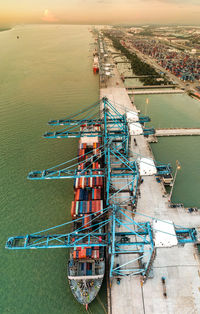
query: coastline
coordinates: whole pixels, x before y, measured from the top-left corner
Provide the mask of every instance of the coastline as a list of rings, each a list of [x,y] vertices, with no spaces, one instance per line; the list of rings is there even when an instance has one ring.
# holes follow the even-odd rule
[[[11,27],[9,28],[0,28],[0,32],[8,31],[12,29]]]

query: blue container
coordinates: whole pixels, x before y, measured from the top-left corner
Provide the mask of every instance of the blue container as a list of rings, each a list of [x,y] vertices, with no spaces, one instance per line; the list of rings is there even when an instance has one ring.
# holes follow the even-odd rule
[[[89,208],[89,212],[92,213],[92,201],[90,201],[89,206],[90,204]]]
[[[87,248],[86,251],[86,255],[87,257],[91,257],[92,251],[92,249],[91,248]]]

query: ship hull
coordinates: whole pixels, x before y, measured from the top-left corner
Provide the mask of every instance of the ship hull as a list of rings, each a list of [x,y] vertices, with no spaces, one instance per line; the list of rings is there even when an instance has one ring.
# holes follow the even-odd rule
[[[83,305],[87,305],[93,301],[97,295],[101,287],[103,281],[105,270],[105,262],[106,261],[102,260],[98,262],[100,266],[100,274],[97,275],[79,276],[77,274],[74,276],[72,268],[70,265],[71,261],[69,261],[68,268],[68,277],[69,285],[71,289],[73,295],[77,301]]]
[[[94,74],[98,73],[99,72],[99,68],[97,67],[93,67],[93,70]]]

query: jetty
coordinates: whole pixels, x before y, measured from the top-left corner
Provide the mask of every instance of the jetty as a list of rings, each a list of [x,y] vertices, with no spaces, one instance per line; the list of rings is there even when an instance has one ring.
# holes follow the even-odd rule
[[[176,85],[149,85],[145,86],[140,86],[126,87],[126,89],[128,93],[128,95],[135,95],[152,94],[180,94],[184,93],[184,90],[176,88],[178,86]]]
[[[136,95],[153,94],[183,94],[184,92],[184,90],[178,89],[154,89],[152,90],[148,89],[144,89],[142,90],[138,90],[128,91],[128,95]]]
[[[151,77],[155,77],[155,75],[135,75],[131,76],[124,76],[124,79],[129,79],[144,78]]]
[[[130,90],[141,89],[139,90],[148,89],[171,89],[177,87],[177,85],[145,85],[143,86],[139,86],[127,87],[125,88],[129,91]]]
[[[123,276],[120,281],[113,278],[107,277],[108,297],[108,314],[133,314],[184,313],[200,313],[200,262],[196,246],[187,244],[187,246],[157,247],[150,262],[152,267],[149,270],[149,279],[144,283],[139,276]],[[184,208],[173,208],[169,207],[169,200],[162,182],[158,183],[155,177],[151,175],[143,177],[143,182],[140,186],[136,212],[127,214],[130,219],[134,217],[136,222],[152,221],[152,217],[156,217],[156,219],[172,221],[179,226],[194,227],[199,231],[200,222],[200,217],[199,213],[190,213]],[[124,113],[130,110],[138,113],[137,109],[130,99],[128,94],[135,92],[128,92],[121,79],[117,67],[114,67],[112,77],[109,77],[106,82],[100,79],[100,98],[106,97]],[[150,159],[154,159],[147,138],[142,135],[136,136],[130,135],[130,148],[129,159],[133,160],[139,156],[144,156]],[[129,253],[116,256],[116,265],[125,265],[130,266],[132,257]],[[168,90],[164,93],[177,93],[176,89],[172,91]],[[113,188],[119,188],[119,184],[113,182]],[[117,231],[123,232],[123,228],[119,228],[115,226]],[[146,93],[156,93],[156,90],[153,91],[149,89]],[[112,58],[108,61],[112,63]],[[137,142],[137,147],[135,144],[135,139]],[[121,201],[123,203],[123,194]],[[110,255],[108,251],[108,260]]]
[[[199,136],[200,134],[200,128],[158,128],[160,129],[156,129],[156,133],[154,134],[158,137],[173,136]]]

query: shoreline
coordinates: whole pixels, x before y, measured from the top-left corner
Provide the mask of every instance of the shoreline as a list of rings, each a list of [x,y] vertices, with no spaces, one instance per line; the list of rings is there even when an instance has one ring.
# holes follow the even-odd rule
[[[2,32],[12,30],[11,26],[10,28],[0,28],[0,32]]]

